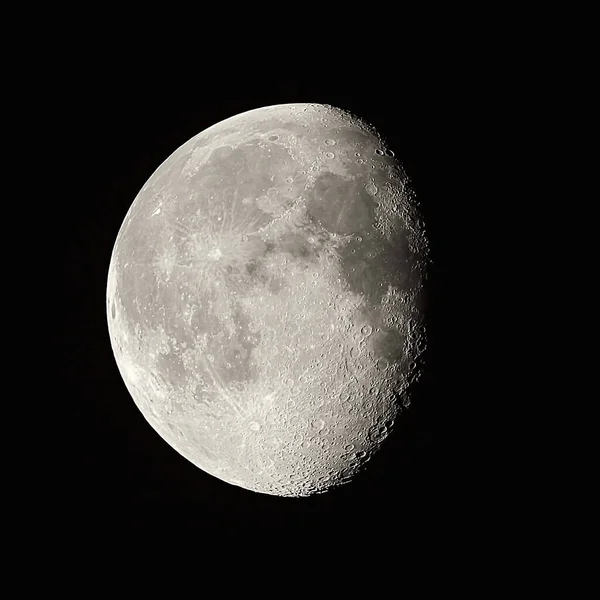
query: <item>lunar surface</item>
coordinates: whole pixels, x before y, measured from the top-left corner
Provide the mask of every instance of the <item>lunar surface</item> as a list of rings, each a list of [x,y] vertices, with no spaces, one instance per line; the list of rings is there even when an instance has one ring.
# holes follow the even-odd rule
[[[372,458],[409,402],[409,390],[421,372],[419,357],[425,349],[423,298],[429,247],[416,200],[403,169],[377,130],[344,110],[320,104],[288,104],[259,108],[229,118],[190,138],[159,166],[135,198],[118,233],[111,258],[107,284],[107,320],[113,352],[127,389],[146,420],[169,445],[199,468],[224,481],[256,492],[284,496],[308,496],[348,482]]]

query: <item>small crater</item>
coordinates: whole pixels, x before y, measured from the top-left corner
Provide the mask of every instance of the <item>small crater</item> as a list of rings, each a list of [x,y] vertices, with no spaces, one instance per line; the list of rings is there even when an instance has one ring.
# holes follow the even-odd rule
[[[395,154],[392,150],[388,149],[385,152],[385,153],[388,157],[392,158],[396,155]]]
[[[212,260],[217,260],[221,258],[222,254],[221,250],[218,248],[214,248],[208,253],[208,257]]]
[[[331,139],[326,139],[325,142],[325,144],[329,146],[333,146],[337,144],[336,143],[335,140]]]
[[[377,155],[382,156],[384,154],[383,150],[380,149],[376,149],[375,151]]]
[[[325,156],[330,159],[334,158],[335,154],[331,152],[327,152],[326,151]]]
[[[377,367],[380,371],[384,371],[388,368],[389,364],[389,360],[384,357],[382,357],[377,360]]]
[[[323,429],[325,425],[324,421],[320,419],[314,419],[311,424],[311,428],[316,431],[319,431]]]
[[[279,136],[277,135],[272,135],[268,137],[269,141],[277,141],[279,138]]]
[[[375,195],[378,193],[378,188],[372,183],[370,183],[365,186],[367,193],[374,196]]]

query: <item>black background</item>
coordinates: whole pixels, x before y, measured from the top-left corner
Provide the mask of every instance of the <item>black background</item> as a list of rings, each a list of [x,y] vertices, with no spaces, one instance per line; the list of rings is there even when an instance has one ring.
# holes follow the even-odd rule
[[[444,510],[452,491],[447,486],[447,448],[442,441],[442,405],[448,401],[449,309],[450,287],[448,281],[449,212],[426,158],[434,141],[424,125],[428,120],[418,83],[401,77],[383,93],[375,93],[360,73],[292,73],[285,77],[219,69],[200,74],[185,68],[141,74],[133,63],[105,69],[102,60],[73,75],[60,106],[75,164],[70,193],[63,199],[69,232],[63,263],[72,306],[61,322],[67,374],[68,445],[63,466],[66,479],[60,491],[64,529],[78,531],[114,526],[143,531],[178,531],[212,533],[227,539],[247,534],[308,535],[337,531],[356,537],[378,537],[383,530],[400,535],[408,529],[430,531]],[[369,464],[369,468],[350,484],[323,495],[297,499],[261,495],[227,484],[199,470],[166,444],[150,427],[129,396],[112,355],[105,314],[106,278],[112,247],[126,212],[141,187],[161,162],[180,145],[205,128],[232,115],[261,106],[292,102],[320,102],[348,109],[376,126],[389,142],[412,181],[423,210],[431,243],[433,264],[429,282],[428,322],[430,335],[426,372],[414,392],[412,405],[398,421],[397,431]]]

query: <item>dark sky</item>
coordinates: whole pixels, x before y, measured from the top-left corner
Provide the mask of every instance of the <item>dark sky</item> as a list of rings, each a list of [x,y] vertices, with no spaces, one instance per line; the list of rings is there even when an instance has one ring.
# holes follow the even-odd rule
[[[288,535],[351,530],[358,536],[378,536],[382,530],[400,537],[407,528],[428,530],[446,501],[441,457],[445,451],[440,438],[440,406],[445,399],[447,374],[443,357],[449,346],[443,297],[448,288],[444,250],[447,209],[429,182],[434,177],[425,165],[429,138],[424,124],[427,120],[415,82],[400,81],[383,95],[361,84],[361,74],[293,74],[284,79],[262,75],[259,80],[248,73],[223,70],[201,74],[188,70],[141,74],[132,63],[118,69],[103,69],[102,64],[92,65],[70,85],[62,107],[78,173],[65,203],[72,227],[63,264],[74,306],[64,318],[63,337],[67,368],[68,416],[73,419],[65,463],[66,481],[62,490],[65,528],[84,531],[109,525],[144,530],[159,528],[213,533],[226,539],[263,531]],[[105,318],[106,275],[112,247],[125,214],[140,188],[160,163],[180,145],[205,128],[236,113],[266,105],[305,101],[326,103],[350,110],[375,125],[385,136],[412,179],[424,212],[436,261],[430,281],[429,319],[431,336],[427,370],[413,397],[413,407],[399,419],[398,429],[382,452],[369,463],[370,468],[352,483],[327,494],[301,499],[278,498],[254,493],[227,484],[199,470],[168,446],[149,426],[129,396],[112,355]]]

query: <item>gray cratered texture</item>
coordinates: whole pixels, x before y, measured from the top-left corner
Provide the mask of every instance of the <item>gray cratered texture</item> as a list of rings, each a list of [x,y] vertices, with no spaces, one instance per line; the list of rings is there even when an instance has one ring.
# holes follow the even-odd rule
[[[421,301],[428,252],[426,238],[405,173],[377,132],[352,114],[326,105],[290,104],[266,107],[236,115],[205,130],[177,149],[153,174],[133,202],[118,233],[110,264],[107,289],[108,326],[115,358],[126,385],[141,413],[166,442],[199,468],[227,482],[257,492],[286,496],[307,496],[346,482],[368,461],[392,429],[418,371],[416,360],[425,348]]]

